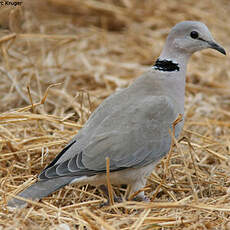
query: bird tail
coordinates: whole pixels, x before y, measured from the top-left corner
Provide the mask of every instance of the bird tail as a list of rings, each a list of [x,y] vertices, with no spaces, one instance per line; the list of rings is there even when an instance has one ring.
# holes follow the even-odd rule
[[[73,177],[58,177],[60,178],[55,178],[51,179],[38,181],[17,195],[18,196],[28,199],[34,200],[38,200],[42,198],[47,196],[52,193],[68,184],[70,184],[73,179]],[[27,202],[16,198],[10,199],[7,205],[9,207],[18,207],[22,208],[22,207],[26,206]]]

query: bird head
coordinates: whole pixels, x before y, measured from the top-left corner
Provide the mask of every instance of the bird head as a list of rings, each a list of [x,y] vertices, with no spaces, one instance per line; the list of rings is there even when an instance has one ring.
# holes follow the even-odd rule
[[[168,46],[173,47],[174,51],[178,51],[175,53],[186,53],[190,55],[195,52],[198,51],[209,48],[214,49],[225,55],[226,55],[224,48],[219,45],[213,38],[209,30],[206,25],[200,22],[194,21],[186,21],[178,23],[174,26],[169,34],[167,39],[166,46]]]

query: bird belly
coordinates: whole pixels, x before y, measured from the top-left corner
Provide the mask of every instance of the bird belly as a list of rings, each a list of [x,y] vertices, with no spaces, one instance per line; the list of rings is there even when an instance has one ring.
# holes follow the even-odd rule
[[[139,168],[133,168],[125,169],[113,172],[110,172],[110,180],[111,184],[115,185],[128,184],[133,184],[144,179],[144,180],[150,175],[154,168],[157,163],[158,162],[154,162],[152,163],[147,165]],[[88,176],[90,177],[85,176],[80,178],[73,179],[70,184],[75,183],[76,183],[80,185],[89,184],[97,186],[98,185],[107,184],[107,178],[106,173],[102,173],[92,176]]]

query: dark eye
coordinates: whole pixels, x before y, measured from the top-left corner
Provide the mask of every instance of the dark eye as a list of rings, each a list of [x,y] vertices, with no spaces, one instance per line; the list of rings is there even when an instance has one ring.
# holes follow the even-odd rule
[[[192,31],[190,34],[191,38],[196,39],[200,36],[199,35],[197,31]]]

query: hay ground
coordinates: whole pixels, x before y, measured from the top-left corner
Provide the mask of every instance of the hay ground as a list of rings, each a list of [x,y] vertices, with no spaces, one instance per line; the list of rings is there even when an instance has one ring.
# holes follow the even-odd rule
[[[93,229],[184,229],[188,230],[197,229],[230,229],[230,116],[230,82],[229,53],[226,57],[210,49],[194,54],[190,61],[188,68],[186,99],[186,120],[182,136],[187,138],[174,147],[167,170],[167,158],[162,159],[149,179],[146,194],[153,201],[149,203],[124,202],[114,207],[98,207],[105,199],[101,191],[88,185],[83,187],[68,186],[37,203],[30,204],[26,209],[12,211],[5,209],[6,201],[9,197],[33,182],[36,176],[67,143],[82,126],[96,106],[104,99],[119,88],[125,87],[151,66],[161,51],[165,39],[171,27],[176,23],[183,20],[200,20],[207,24],[216,40],[226,48],[228,54],[230,49],[230,2],[226,0],[186,0],[176,1],[166,0],[160,2],[156,0],[121,0],[117,1],[71,0],[66,1],[56,0],[23,1],[23,7],[0,7],[0,22],[2,26],[0,38],[1,59],[0,64],[0,191],[0,229]],[[114,188],[116,193],[124,196],[125,188]]]

